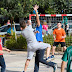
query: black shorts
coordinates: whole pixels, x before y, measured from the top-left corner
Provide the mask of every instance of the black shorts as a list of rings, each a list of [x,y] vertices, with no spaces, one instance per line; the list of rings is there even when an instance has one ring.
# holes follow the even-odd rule
[[[61,44],[61,48],[62,47],[66,46],[66,43],[64,42],[54,42],[53,46],[57,46],[57,45]]]

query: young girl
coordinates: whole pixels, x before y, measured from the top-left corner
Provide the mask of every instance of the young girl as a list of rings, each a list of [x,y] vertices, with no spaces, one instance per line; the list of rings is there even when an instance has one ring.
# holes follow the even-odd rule
[[[48,35],[48,26],[46,22],[43,22],[42,28],[45,30],[47,35]]]

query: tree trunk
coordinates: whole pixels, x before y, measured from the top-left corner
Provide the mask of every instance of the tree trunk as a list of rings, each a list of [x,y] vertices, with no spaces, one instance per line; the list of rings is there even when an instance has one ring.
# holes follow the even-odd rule
[[[11,20],[11,35],[13,35],[12,23],[12,17]]]

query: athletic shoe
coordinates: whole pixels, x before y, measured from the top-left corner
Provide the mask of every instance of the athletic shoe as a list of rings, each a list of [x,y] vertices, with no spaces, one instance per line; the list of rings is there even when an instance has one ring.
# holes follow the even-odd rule
[[[54,55],[53,55],[49,57],[49,60],[51,60],[55,59]]]
[[[53,60],[55,58],[53,54],[52,56],[51,56],[45,59],[48,61],[50,61]]]
[[[46,61],[49,62],[50,61],[50,57],[46,58]]]
[[[53,72],[55,72],[57,69],[57,64],[54,64]]]
[[[46,60],[50,59],[48,58],[50,57],[46,58]]]

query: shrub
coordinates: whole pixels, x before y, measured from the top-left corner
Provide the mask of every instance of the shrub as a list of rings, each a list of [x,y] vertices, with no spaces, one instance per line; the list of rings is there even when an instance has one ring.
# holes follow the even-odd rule
[[[22,35],[21,34],[18,38],[17,36],[17,42],[14,35],[10,37],[11,38],[7,40],[5,44],[6,47],[10,49],[27,49],[27,45],[26,41],[25,37],[24,39]]]
[[[6,45],[7,48],[12,49],[27,49],[27,43],[25,38],[21,35],[17,37],[17,41],[15,40],[15,36],[13,36],[15,35],[11,36],[9,40],[7,40],[5,45]],[[43,38],[43,42],[48,43],[52,46],[54,42],[53,37],[53,35],[47,35],[49,36],[44,36]],[[72,36],[67,36],[66,39],[66,45],[67,47],[71,45],[72,41]],[[62,49],[60,44],[59,46],[58,44],[57,49],[58,51]]]
[[[53,36],[51,35],[46,36],[46,34],[43,38],[43,42],[46,43],[50,43],[48,44],[53,45],[54,39],[53,41]]]
[[[72,43],[72,36],[67,36],[65,40],[66,40],[66,45],[67,47],[71,45]]]

